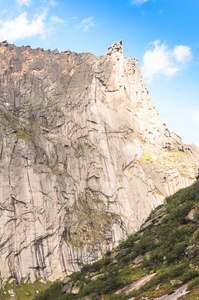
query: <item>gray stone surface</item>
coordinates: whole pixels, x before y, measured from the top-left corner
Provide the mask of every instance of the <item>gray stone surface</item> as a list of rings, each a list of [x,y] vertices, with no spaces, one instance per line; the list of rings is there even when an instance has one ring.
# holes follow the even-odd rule
[[[187,288],[187,284],[186,284],[182,286],[176,290],[173,294],[167,295],[161,296],[163,297],[154,298],[154,300],[176,300],[182,298],[180,299],[184,299],[182,297],[186,295],[188,293]]]
[[[104,55],[97,58],[89,53],[78,54],[67,51],[60,53],[56,51],[45,51],[39,48],[34,50],[29,47],[16,47],[4,42],[0,44],[0,270],[5,282],[11,275],[18,282],[29,275],[33,282],[37,277],[52,280],[78,270],[85,263],[91,263],[101,257],[103,252],[117,245],[119,241],[138,229],[154,207],[160,205],[166,196],[172,194],[182,187],[186,187],[193,182],[197,172],[199,151],[197,147],[184,145],[180,137],[168,129],[166,125],[160,118],[151,100],[147,89],[143,82],[137,59],[131,59],[124,56],[121,42],[112,45]]]

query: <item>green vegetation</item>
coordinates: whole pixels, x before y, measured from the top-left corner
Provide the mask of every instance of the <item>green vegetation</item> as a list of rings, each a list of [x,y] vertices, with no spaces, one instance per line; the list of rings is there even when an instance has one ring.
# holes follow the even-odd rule
[[[68,300],[73,299],[73,295],[71,294],[64,294],[60,292],[61,290],[61,283],[60,281],[56,281],[52,284],[51,284],[49,288],[45,291],[44,291],[38,296],[34,299],[47,300],[55,300],[53,299],[60,300]]]
[[[50,287],[52,283],[50,282],[44,283],[43,281],[37,280],[36,282],[32,283],[28,280],[25,280],[20,283],[20,285],[16,285],[12,280],[9,280],[8,282],[1,291],[0,295],[0,299],[3,300],[10,300],[11,298],[12,297],[14,299],[25,300],[27,299],[32,300],[39,294]],[[10,295],[16,295],[13,297]]]

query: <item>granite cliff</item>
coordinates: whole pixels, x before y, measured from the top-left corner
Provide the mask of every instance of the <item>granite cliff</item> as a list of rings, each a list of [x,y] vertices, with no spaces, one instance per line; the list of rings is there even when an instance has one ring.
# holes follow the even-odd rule
[[[104,255],[103,258],[92,264],[85,264],[80,272],[75,272],[60,281],[58,280],[51,284],[45,290],[41,290],[36,294],[33,288],[32,299],[37,300],[75,300],[79,299],[92,300],[179,300],[197,300],[199,293],[199,203],[198,199],[199,191],[199,180],[189,187],[180,190],[173,195],[165,199],[165,204],[157,207],[149,216],[137,233],[133,234],[111,251],[107,251]],[[12,284],[16,296],[18,296],[20,287]],[[2,300],[9,299],[4,296]],[[7,285],[4,290],[8,289]],[[22,298],[16,297],[17,300]]]
[[[89,53],[78,54],[67,51],[60,53],[56,50],[52,51],[45,51],[39,48],[34,50],[29,47],[17,47],[4,41],[0,45],[0,264],[1,277],[5,282],[11,275],[17,282],[29,276],[32,281],[39,277],[45,280],[52,280],[77,270],[85,263],[90,263],[100,258],[103,252],[117,245],[119,241],[138,230],[153,208],[163,203],[165,196],[171,195],[180,188],[190,185],[195,179],[199,165],[199,149],[195,146],[184,145],[180,137],[168,129],[166,125],[160,118],[151,100],[147,89],[143,82],[137,59],[130,59],[123,55],[122,42],[114,43],[102,57],[96,57]]]

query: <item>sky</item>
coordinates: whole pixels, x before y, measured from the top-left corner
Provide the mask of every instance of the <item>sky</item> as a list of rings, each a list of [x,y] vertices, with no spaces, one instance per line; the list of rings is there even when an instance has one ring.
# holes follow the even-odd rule
[[[183,141],[189,144],[194,143],[199,147],[199,14],[199,0],[193,0],[76,0],[0,0],[0,41],[6,40],[18,46],[29,45],[33,48],[56,49],[60,51],[70,50],[78,53],[85,52],[90,52],[97,56],[103,55],[112,43],[123,40],[124,54],[131,58],[137,57],[142,70],[143,80],[147,86],[151,97],[161,117],[166,123],[168,127],[182,137]]]

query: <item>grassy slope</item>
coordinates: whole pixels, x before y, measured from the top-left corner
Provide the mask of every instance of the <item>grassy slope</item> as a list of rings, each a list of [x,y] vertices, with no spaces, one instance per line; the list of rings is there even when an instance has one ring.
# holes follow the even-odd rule
[[[42,293],[40,292],[44,291],[50,287],[52,283],[50,282],[45,283],[39,280],[33,283],[27,280],[20,283],[22,284],[18,285],[17,285],[13,282],[15,281],[11,279],[4,287],[1,291],[0,295],[0,299],[3,300],[11,300],[9,299],[25,300],[29,299],[30,300],[34,299],[37,294],[38,293]],[[13,295],[15,296],[10,296]]]
[[[190,292],[184,299],[196,299],[199,294],[199,210],[195,209],[193,221],[185,219],[188,214],[199,202],[199,181],[198,181],[190,187],[181,190],[174,195],[166,199],[166,204],[157,208],[150,216],[139,232],[131,236],[111,252],[107,252],[102,259],[91,265],[85,265],[81,271],[72,274],[70,283],[74,286],[80,288],[79,294],[66,294],[61,291],[61,284],[58,280],[42,293],[34,299],[41,300],[93,299],[104,299],[108,300],[127,299],[134,296],[136,300],[147,296],[152,299],[168,293],[172,293],[177,288],[187,282]],[[127,294],[117,295],[115,292],[150,273],[157,273],[152,279],[138,290],[134,290]],[[140,264],[136,265],[134,259],[139,256]]]

